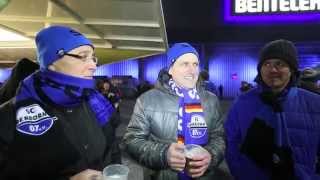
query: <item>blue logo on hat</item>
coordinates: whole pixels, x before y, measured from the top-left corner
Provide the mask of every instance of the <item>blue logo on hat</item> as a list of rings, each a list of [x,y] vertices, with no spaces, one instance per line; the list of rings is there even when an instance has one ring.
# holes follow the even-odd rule
[[[61,56],[61,57],[65,55],[65,50],[63,49],[59,49],[57,52],[58,55]]]
[[[72,29],[71,28],[70,33],[71,33],[76,36],[82,36],[82,34]]]

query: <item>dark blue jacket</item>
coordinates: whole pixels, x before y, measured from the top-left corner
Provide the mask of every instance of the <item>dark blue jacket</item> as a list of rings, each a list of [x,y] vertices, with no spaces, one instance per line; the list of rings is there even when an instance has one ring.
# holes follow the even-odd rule
[[[236,180],[251,180],[255,179],[264,180],[270,179],[270,172],[264,170],[258,166],[247,156],[240,152],[240,148],[244,141],[249,127],[254,119],[263,114],[263,116],[258,119],[262,119],[275,130],[275,142],[291,148],[294,165],[294,173],[297,179],[308,180],[320,179],[316,172],[317,152],[319,155],[320,113],[320,96],[299,88],[292,88],[284,95],[283,99],[280,103],[282,107],[283,112],[274,112],[272,108],[261,100],[260,95],[263,87],[259,87],[239,96],[231,108],[225,123],[226,141],[227,148],[226,151],[226,158],[232,174]],[[280,125],[278,124],[284,122]]]

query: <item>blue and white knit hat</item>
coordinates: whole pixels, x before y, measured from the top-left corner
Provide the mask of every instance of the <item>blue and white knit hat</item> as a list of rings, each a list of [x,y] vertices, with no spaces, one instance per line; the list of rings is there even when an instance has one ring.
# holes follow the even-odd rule
[[[64,54],[80,46],[85,45],[89,45],[93,47],[93,45],[90,40],[80,33],[68,27],[62,26],[51,26],[41,30],[36,36],[35,40],[37,48],[37,59],[40,65],[40,69],[45,69],[51,64],[64,56]]]

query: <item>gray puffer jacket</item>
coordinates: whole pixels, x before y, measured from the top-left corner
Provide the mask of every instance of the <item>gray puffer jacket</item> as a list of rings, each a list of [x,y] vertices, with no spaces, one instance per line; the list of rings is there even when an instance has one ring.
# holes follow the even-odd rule
[[[137,99],[132,117],[124,137],[124,141],[126,150],[131,156],[134,159],[147,168],[148,172],[143,174],[151,174],[151,179],[164,180],[173,180],[177,179],[177,172],[171,170],[167,163],[166,156],[169,145],[174,142],[177,142],[177,129],[179,97],[171,90],[167,84],[160,79],[157,83],[155,88],[143,94]],[[200,180],[211,179],[214,175],[215,169],[223,159],[224,155],[225,146],[223,125],[218,98],[213,94],[198,87],[198,91],[203,109],[206,122],[208,126],[209,138],[209,142],[205,147],[212,155],[212,159],[211,164],[203,177],[199,178]]]

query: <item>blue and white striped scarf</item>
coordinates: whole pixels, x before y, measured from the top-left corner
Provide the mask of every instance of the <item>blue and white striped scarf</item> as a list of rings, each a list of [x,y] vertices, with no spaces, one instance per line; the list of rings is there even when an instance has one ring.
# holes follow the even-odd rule
[[[208,136],[207,125],[204,116],[203,110],[201,104],[200,98],[196,89],[197,88],[190,89],[186,89],[178,87],[174,81],[171,78],[168,83],[170,87],[175,93],[179,97],[178,126],[178,130],[177,134],[179,143],[188,144],[193,144],[206,145],[208,142]],[[183,172],[179,173],[179,180],[184,180],[191,179],[187,174]]]

